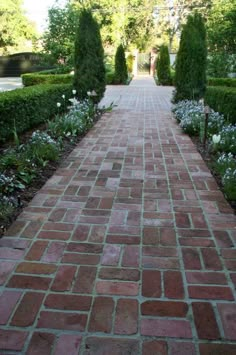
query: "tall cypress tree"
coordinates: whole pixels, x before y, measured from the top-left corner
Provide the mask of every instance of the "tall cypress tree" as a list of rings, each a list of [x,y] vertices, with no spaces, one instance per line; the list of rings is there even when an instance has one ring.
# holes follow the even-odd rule
[[[105,77],[104,54],[99,27],[90,10],[84,9],[80,12],[79,23],[77,30],[75,42],[75,64],[74,87],[77,91],[78,98],[83,99],[87,97],[87,92],[95,91],[97,95],[92,97],[95,103],[99,102],[103,96],[105,91]]]
[[[171,85],[171,81],[170,62],[169,51],[167,46],[166,45],[162,45],[160,48],[159,56],[157,62],[157,72],[158,82],[162,85]]]
[[[121,84],[126,84],[128,77],[127,65],[126,62],[124,49],[122,44],[120,44],[117,49],[115,57],[115,77],[116,83]]]
[[[176,91],[173,100],[175,102],[185,99],[198,99],[204,96],[206,85],[206,60],[207,56],[206,41],[206,35],[205,26],[202,17],[199,13],[193,13],[195,14],[188,17],[187,22],[184,26],[181,35],[179,51],[177,52],[175,81]]]

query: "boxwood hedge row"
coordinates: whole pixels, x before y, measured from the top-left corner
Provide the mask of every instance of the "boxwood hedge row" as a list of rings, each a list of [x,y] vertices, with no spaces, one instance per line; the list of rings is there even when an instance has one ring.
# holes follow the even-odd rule
[[[205,102],[215,111],[222,113],[228,121],[229,122],[233,124],[236,124],[236,88],[231,87],[217,86],[208,86],[206,91],[205,98]]]
[[[20,89],[0,93],[0,142],[12,137],[15,127],[18,134],[38,125],[39,124],[46,121],[58,112],[57,102],[62,102],[62,94],[67,98],[72,98],[72,85],[68,84],[61,84],[51,85],[44,84],[42,85],[37,85]],[[61,111],[66,108],[62,105],[60,109]]]
[[[42,84],[72,84],[73,80],[73,75],[69,74],[47,74],[43,75],[39,73],[29,73],[21,75],[22,81],[22,82],[25,87],[30,86]]]
[[[236,87],[236,78],[208,78],[208,85],[211,86],[221,86],[232,87]]]

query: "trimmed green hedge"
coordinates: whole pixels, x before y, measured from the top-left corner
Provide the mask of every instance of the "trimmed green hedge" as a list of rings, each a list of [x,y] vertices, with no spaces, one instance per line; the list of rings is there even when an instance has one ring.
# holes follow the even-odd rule
[[[219,86],[232,87],[236,87],[236,78],[208,78],[208,85],[211,86]]]
[[[73,78],[74,77],[70,74],[47,74],[43,75],[38,73],[26,73],[28,74],[24,74],[21,76],[23,85],[27,87],[28,86],[30,86],[42,84],[72,84]]]
[[[208,86],[206,91],[205,98],[205,102],[213,109],[218,112],[222,113],[225,117],[225,119],[234,124],[236,123],[236,88],[219,86]]]
[[[18,133],[21,133],[33,127],[35,127],[39,124],[46,121],[58,112],[57,102],[62,102],[62,95],[64,94],[67,99],[73,97],[72,92],[72,85],[68,84],[56,85],[37,85],[30,87],[0,93],[0,141],[4,141],[7,139],[12,137],[15,126]],[[63,104],[59,110],[63,111]]]

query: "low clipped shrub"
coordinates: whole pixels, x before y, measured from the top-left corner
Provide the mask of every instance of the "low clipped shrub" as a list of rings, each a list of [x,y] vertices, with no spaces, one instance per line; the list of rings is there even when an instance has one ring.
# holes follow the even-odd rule
[[[236,122],[236,88],[220,86],[208,86],[204,98],[206,103],[212,108],[216,111],[222,113],[225,117],[226,120],[230,123],[235,124]]]
[[[73,76],[70,74],[43,74],[39,72],[40,73],[30,73],[24,74],[20,77],[22,78],[22,82],[25,87],[30,86],[42,84],[72,84],[73,80]]]
[[[219,86],[232,87],[236,87],[236,78],[208,78],[208,85],[211,86]]]
[[[4,141],[12,137],[14,132],[18,134],[34,127],[47,120],[58,112],[58,108],[55,103],[61,100],[62,95],[65,95],[65,99],[72,97],[72,85],[68,84],[62,84],[50,85],[44,84],[42,85],[37,85],[20,89],[0,93],[0,141]],[[64,110],[62,106],[60,110]]]

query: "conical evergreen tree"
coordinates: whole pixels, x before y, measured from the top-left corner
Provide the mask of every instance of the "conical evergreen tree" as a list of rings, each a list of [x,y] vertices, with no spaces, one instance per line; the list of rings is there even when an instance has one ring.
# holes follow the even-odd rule
[[[160,50],[157,62],[157,75],[159,84],[164,85],[171,85],[171,79],[170,62],[169,51],[167,46],[166,45],[162,45],[160,48]]]
[[[87,97],[87,92],[95,91],[96,95],[93,99],[95,103],[99,102],[103,96],[105,91],[105,77],[104,54],[99,27],[95,19],[93,18],[90,10],[85,9],[80,12],[79,23],[77,30],[75,42],[75,64],[74,87],[77,91],[78,98],[83,99]]]
[[[207,56],[206,41],[206,34],[205,27],[201,14],[195,13],[189,16],[187,22],[184,26],[181,35],[179,50],[177,54],[175,82],[176,90],[173,100],[175,102],[185,99],[198,99],[204,96],[206,85],[206,60]]]
[[[122,44],[120,44],[117,49],[115,57],[115,80],[117,84],[126,84],[128,77],[128,73],[127,66],[126,62],[124,49]]]

